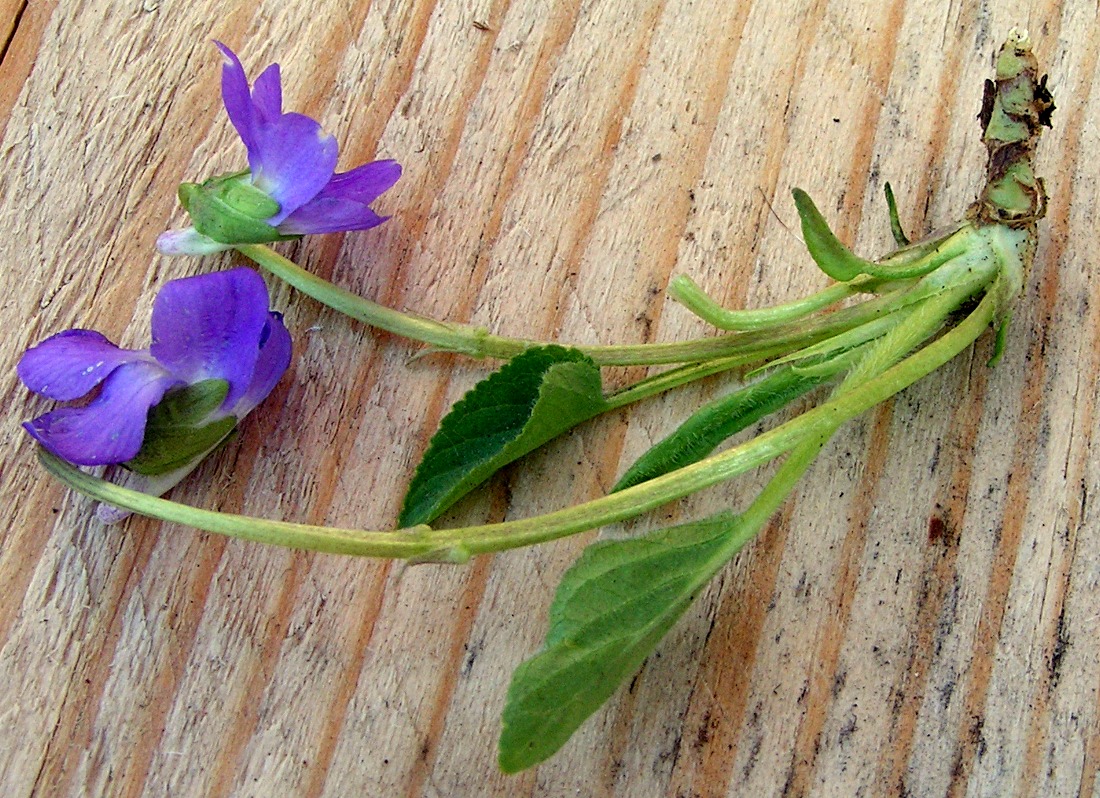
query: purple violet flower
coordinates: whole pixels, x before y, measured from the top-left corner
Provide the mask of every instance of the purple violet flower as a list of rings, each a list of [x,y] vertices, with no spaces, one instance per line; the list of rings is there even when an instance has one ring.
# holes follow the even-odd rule
[[[157,239],[157,248],[166,255],[205,254],[230,248],[237,244],[269,242],[308,234],[369,229],[387,220],[370,209],[369,204],[395,183],[401,175],[401,166],[393,160],[374,161],[343,173],[335,174],[338,152],[336,140],[323,132],[318,122],[299,113],[283,113],[279,64],[268,65],[250,88],[243,66],[234,52],[220,42],[214,42],[223,54],[222,91],[224,107],[247,149],[249,171],[214,178],[201,185],[184,183],[180,188],[181,201],[191,214],[195,227],[165,232]]]
[[[146,478],[145,490],[158,496],[178,482],[233,431],[240,420],[268,396],[290,363],[291,341],[280,314],[269,310],[267,288],[255,271],[241,268],[167,282],[154,301],[151,323],[153,341],[147,350],[120,349],[95,330],[73,329],[56,334],[26,352],[17,365],[18,376],[32,391],[62,402],[79,399],[100,390],[89,403],[54,410],[23,424],[26,430],[49,451],[77,465],[121,464]]]

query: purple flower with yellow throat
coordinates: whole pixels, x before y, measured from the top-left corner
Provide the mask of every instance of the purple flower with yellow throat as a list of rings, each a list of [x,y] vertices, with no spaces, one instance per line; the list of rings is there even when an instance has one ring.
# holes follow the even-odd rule
[[[319,122],[299,113],[283,113],[279,64],[269,65],[250,87],[240,59],[225,44],[214,42],[223,54],[222,95],[227,113],[247,149],[249,170],[215,177],[202,184],[183,183],[179,190],[180,200],[192,217],[193,227],[165,232],[157,239],[157,248],[166,255],[205,254],[224,250],[239,244],[265,243],[309,234],[369,229],[386,220],[368,206],[399,179],[402,167],[393,160],[375,161],[337,174],[338,145],[333,137],[323,132]]]
[[[98,332],[79,328],[58,333],[27,351],[17,365],[18,376],[32,391],[62,402],[92,398],[83,404],[52,410],[24,424],[25,430],[49,451],[76,465],[120,464],[141,476],[144,491],[158,496],[181,480],[234,431],[239,421],[268,396],[291,362],[291,340],[279,313],[269,310],[267,289],[262,278],[252,270],[240,268],[167,282],[154,301],[151,321],[152,343],[147,349],[133,350],[118,347]],[[100,516],[109,521],[119,517],[109,509]]]

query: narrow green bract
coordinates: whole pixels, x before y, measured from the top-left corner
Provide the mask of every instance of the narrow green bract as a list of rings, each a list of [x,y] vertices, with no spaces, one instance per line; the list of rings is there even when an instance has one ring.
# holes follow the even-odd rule
[[[598,367],[583,352],[559,346],[533,348],[517,356],[472,389],[444,418],[411,482],[398,521],[404,527],[430,522],[496,471],[581,422],[606,410]]]

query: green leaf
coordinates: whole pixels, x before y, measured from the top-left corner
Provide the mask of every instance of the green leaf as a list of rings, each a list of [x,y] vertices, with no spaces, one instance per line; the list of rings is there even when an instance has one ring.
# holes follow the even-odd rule
[[[578,424],[609,408],[602,392],[599,368],[583,352],[558,346],[546,346],[526,350],[473,388],[444,418],[410,484],[399,519],[399,526],[407,527],[432,521],[451,505],[504,466]]]
[[[715,574],[752,536],[735,514],[724,513],[713,518],[653,532],[638,538],[600,542],[590,546],[564,575],[551,608],[550,628],[541,652],[517,668],[508,691],[499,750],[499,765],[504,772],[514,773],[537,764],[554,754],[580,725],[614,693],[618,685],[635,673],[652,650]]]
[[[887,204],[891,230],[894,239],[899,247],[907,247],[911,242],[905,233],[899,217],[896,201],[890,182],[885,182],[884,187],[885,195]]]
[[[795,188],[793,195],[800,218],[804,241],[809,253],[820,269],[833,279],[843,282],[852,280],[862,274],[873,274],[874,264],[857,256],[836,238],[821,213],[805,191]]]
[[[624,473],[611,492],[623,490],[703,459],[725,440],[831,378],[836,370],[802,370],[788,366],[776,370],[754,383],[713,401],[698,410],[670,435],[648,450]]]
[[[123,465],[133,471],[148,476],[157,476],[176,470],[205,454],[221,442],[236,427],[237,419],[231,415],[208,421],[225,399],[229,386],[227,380],[209,379],[173,391],[149,411],[143,444],[137,455]]]
[[[942,236],[906,246],[879,262],[863,259],[856,255],[837,238],[811,199],[803,190],[795,188],[793,194],[800,218],[804,241],[811,256],[820,269],[835,280],[846,282],[863,275],[889,280],[896,280],[923,276],[965,251],[965,235],[955,236],[962,228],[957,228]],[[891,223],[897,219],[891,191],[888,197],[891,204]],[[895,236],[901,231],[899,223]]]

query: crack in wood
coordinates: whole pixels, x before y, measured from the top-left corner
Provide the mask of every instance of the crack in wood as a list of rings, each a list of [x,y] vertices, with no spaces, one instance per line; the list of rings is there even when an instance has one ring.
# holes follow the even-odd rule
[[[27,0],[23,0],[16,9],[8,30],[0,48],[0,67],[2,67],[9,50],[18,30],[24,14],[27,8]]]

